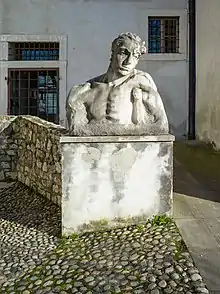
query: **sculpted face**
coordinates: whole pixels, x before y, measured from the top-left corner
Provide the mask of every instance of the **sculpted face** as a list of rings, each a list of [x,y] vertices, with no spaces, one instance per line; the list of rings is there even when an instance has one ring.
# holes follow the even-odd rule
[[[117,49],[113,54],[112,59],[112,66],[114,71],[121,76],[125,76],[131,73],[136,66],[139,60],[141,54],[140,53],[140,47],[138,43],[128,38],[126,38],[120,45]]]

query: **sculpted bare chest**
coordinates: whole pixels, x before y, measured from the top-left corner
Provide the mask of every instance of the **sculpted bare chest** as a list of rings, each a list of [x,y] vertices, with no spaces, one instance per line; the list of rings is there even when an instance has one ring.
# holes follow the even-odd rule
[[[91,118],[97,120],[101,120],[105,118],[106,119],[119,122],[119,123],[123,123],[127,124],[131,122],[132,110],[132,105],[131,96],[132,88],[127,85],[128,84],[123,84],[119,86],[115,86],[110,83],[109,84],[105,83],[93,83],[90,89],[88,90],[87,95],[89,96],[87,108],[89,110]]]

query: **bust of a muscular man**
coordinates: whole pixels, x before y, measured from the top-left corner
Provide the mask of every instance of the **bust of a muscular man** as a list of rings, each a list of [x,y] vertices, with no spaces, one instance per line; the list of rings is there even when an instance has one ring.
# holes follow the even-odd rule
[[[94,78],[83,84],[75,86],[71,89],[67,98],[66,111],[69,128],[72,135],[84,136],[89,135],[146,135],[167,134],[169,130],[167,117],[165,111],[162,100],[157,90],[155,83],[149,74],[135,69],[141,55],[146,53],[145,43],[139,37],[132,33],[123,33],[116,38],[112,44],[112,53],[109,67],[106,73]]]

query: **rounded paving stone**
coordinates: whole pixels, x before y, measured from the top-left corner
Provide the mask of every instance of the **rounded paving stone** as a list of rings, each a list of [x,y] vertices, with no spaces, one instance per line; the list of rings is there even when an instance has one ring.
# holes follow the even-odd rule
[[[42,284],[42,281],[40,280],[38,280],[33,284],[37,286]]]
[[[176,282],[171,280],[169,283],[172,288],[173,288],[177,287],[177,283]]]
[[[107,291],[111,289],[111,286],[109,285],[105,285],[104,288],[105,291]]]
[[[178,272],[181,273],[183,272],[183,270],[181,266],[177,265],[175,266],[177,267],[175,267]]]
[[[150,293],[153,294],[160,294],[160,291],[157,289],[153,289],[153,291],[152,289]]]
[[[138,259],[139,255],[138,254],[134,254],[130,256],[130,260],[132,261]]]
[[[94,281],[94,277],[93,276],[89,276],[85,278],[85,282],[88,283]]]
[[[191,275],[192,275],[199,272],[198,269],[194,268],[190,268],[190,270],[189,268],[187,272]]]
[[[165,280],[161,280],[158,284],[159,287],[164,288],[167,286],[167,282]]]
[[[173,266],[169,266],[171,267],[167,267],[165,270],[165,273],[168,274],[170,274],[174,272],[174,267]]]
[[[155,276],[151,274],[151,275],[148,276],[148,280],[153,283],[156,282],[156,277]]]
[[[177,280],[181,279],[180,278],[179,274],[178,273],[174,273],[171,275],[172,279]]]
[[[205,293],[203,294],[207,294],[210,292],[205,288],[198,288],[196,289],[198,293],[202,294]]]
[[[148,265],[149,267],[153,267],[154,266],[154,262],[151,260],[149,260]]]
[[[157,284],[155,283],[150,283],[148,287],[148,290],[152,290],[156,288],[157,286]]]
[[[193,282],[195,282],[199,280],[202,280],[202,278],[199,274],[195,273],[190,276],[190,277]]]
[[[50,280],[46,282],[45,282],[43,286],[46,288],[47,287],[52,285],[53,283],[54,282]]]
[[[169,294],[173,293],[173,289],[170,287],[165,288],[163,291],[165,292],[163,293]]]

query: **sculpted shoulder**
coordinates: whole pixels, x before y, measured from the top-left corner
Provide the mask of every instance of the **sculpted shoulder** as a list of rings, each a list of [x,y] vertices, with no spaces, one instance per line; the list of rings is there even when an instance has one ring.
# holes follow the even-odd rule
[[[87,82],[82,84],[76,85],[75,85],[71,88],[67,97],[67,102],[66,100],[67,107],[69,104],[69,106],[80,98],[82,98],[89,89],[91,89],[91,83]]]
[[[76,94],[81,93],[85,91],[90,89],[91,88],[93,83],[96,82],[102,82],[104,80],[105,76],[105,74],[103,74],[99,76],[91,79],[83,83],[74,85],[71,89],[70,88],[69,95],[67,96],[72,96]]]
[[[76,103],[80,103],[81,104],[85,103],[89,105],[90,104],[92,103],[94,99],[94,95],[96,90],[95,84],[104,82],[106,75],[107,74],[103,74],[99,76],[91,79],[81,84],[75,85],[70,89],[66,102],[66,108],[73,108]]]
[[[151,86],[156,92],[157,90],[157,88],[153,80],[153,79],[149,73],[138,70],[135,70],[135,74],[134,79],[137,79],[139,83],[146,86]]]

